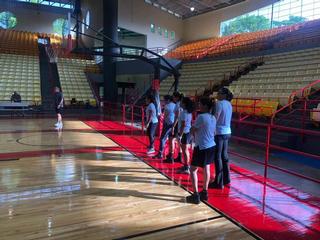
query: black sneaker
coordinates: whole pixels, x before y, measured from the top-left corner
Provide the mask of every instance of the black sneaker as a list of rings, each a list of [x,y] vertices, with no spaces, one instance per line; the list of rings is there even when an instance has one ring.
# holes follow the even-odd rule
[[[177,170],[177,173],[184,174],[190,174],[190,167],[188,166],[184,166],[180,168]]]
[[[202,190],[199,194],[200,195],[200,199],[203,201],[207,201],[208,199],[208,192],[206,190]]]
[[[182,162],[182,158],[180,153],[177,158],[174,159],[174,163],[175,162],[181,163]]]
[[[191,195],[186,197],[186,201],[187,203],[200,204],[200,197],[199,193],[194,193]]]
[[[218,189],[223,189],[224,188],[223,185],[219,185],[215,182],[211,182],[209,185],[209,188]]]
[[[163,159],[163,155],[160,153],[159,153],[152,158],[154,159]]]
[[[167,163],[174,163],[174,159],[171,157],[167,158],[162,162]]]

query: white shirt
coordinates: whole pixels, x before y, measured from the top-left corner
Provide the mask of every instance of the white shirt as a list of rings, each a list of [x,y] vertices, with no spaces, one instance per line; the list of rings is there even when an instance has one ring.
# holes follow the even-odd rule
[[[174,113],[179,115],[183,110],[180,105],[180,101],[176,103],[175,106]]]
[[[223,101],[218,101],[216,104],[216,111],[215,116],[217,121],[217,125],[216,134],[218,135],[222,135],[231,134],[231,128],[232,110],[232,106],[230,102],[226,100],[221,100]]]
[[[172,102],[171,102],[167,104],[166,104],[164,108],[165,120],[164,118],[165,123],[169,124],[170,125],[174,123],[175,113],[174,111],[175,109],[176,104]]]
[[[152,103],[151,103],[147,106],[146,111],[147,122],[150,118],[151,119],[151,123],[158,123],[158,121],[155,105]]]
[[[183,133],[189,133],[191,128],[192,116],[192,114],[187,112],[186,110],[182,110],[184,111],[180,114],[178,124],[179,133],[182,125],[183,120],[185,122],[185,126],[183,130]]]
[[[194,124],[194,126],[197,130],[195,132],[195,146],[198,146],[200,150],[210,148],[216,145],[215,141],[214,140],[216,125],[216,120],[214,116],[212,114],[208,113],[201,113],[203,114],[199,114]]]

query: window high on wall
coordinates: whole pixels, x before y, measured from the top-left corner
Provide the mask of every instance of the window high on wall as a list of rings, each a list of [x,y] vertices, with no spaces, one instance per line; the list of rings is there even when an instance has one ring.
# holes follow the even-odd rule
[[[5,29],[10,29],[14,28],[17,24],[17,19],[13,13],[7,11],[5,12],[1,12],[0,15],[0,28]]]
[[[55,20],[52,25],[53,27],[53,32],[61,36],[67,36],[69,32],[68,23],[67,19],[59,18]]]
[[[226,21],[222,22],[220,26],[220,35],[225,36],[239,33],[259,31],[283,26],[287,26],[302,22],[311,20],[320,19],[320,0],[282,0],[280,1],[265,7],[257,10],[237,17]]]
[[[58,1],[50,0],[18,0],[16,1],[22,2],[26,2],[35,4],[39,4],[44,5],[56,7],[69,9],[73,9],[73,1],[71,0],[62,2]]]

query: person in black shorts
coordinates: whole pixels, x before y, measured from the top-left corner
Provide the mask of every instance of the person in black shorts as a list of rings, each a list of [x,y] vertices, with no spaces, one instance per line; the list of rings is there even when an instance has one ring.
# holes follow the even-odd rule
[[[192,142],[192,136],[190,132],[192,121],[192,114],[194,105],[191,99],[187,97],[184,97],[181,102],[181,106],[183,110],[180,115],[178,123],[179,132],[178,135],[179,138],[183,156],[183,161],[182,161],[184,166],[179,169],[178,172],[181,173],[190,174],[190,146]]]
[[[189,203],[199,204],[201,200],[208,200],[208,194],[207,192],[210,179],[210,164],[214,163],[215,143],[214,137],[215,135],[216,123],[216,119],[212,113],[212,109],[214,105],[213,101],[208,98],[201,98],[200,101],[200,113],[197,117],[195,122],[191,129],[191,133],[194,134],[195,147],[193,153],[193,157],[191,163],[191,176],[194,193],[186,198],[186,201]],[[198,187],[198,178],[197,173],[199,167],[203,168],[203,189],[199,194]]]
[[[61,130],[63,128],[62,117],[62,113],[64,104],[64,100],[62,92],[61,92],[59,87],[55,87],[54,90],[55,109],[55,111],[57,115],[57,124],[56,122],[55,127],[57,130]]]
[[[175,104],[173,101],[171,96],[169,95],[165,95],[164,98],[165,103],[166,103],[164,107],[164,115],[162,132],[160,137],[160,141],[159,152],[154,158],[161,159],[162,161],[163,157],[163,154],[166,142],[172,131],[172,129],[174,121],[175,113],[174,115]]]
[[[172,97],[175,104],[174,115],[175,115],[174,120],[174,121],[171,133],[169,137],[169,153],[166,158],[165,162],[169,163],[173,163],[175,161],[181,162],[181,150],[180,143],[181,142],[177,141],[179,149],[179,151],[177,159],[174,159],[175,141],[175,139],[178,140],[178,122],[180,114],[182,111],[182,109],[180,105],[181,100],[183,96],[182,94],[178,92],[174,92]]]

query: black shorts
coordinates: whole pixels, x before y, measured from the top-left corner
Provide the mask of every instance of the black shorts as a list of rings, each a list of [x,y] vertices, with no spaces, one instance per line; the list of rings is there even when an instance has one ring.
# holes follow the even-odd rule
[[[62,114],[63,109],[61,108],[55,108],[56,115],[57,114]]]
[[[179,133],[178,129],[178,125],[176,125],[175,129],[174,127],[174,131],[173,135],[171,131],[170,137],[173,138],[178,138],[178,133]]]
[[[200,150],[199,147],[195,147],[193,151],[193,156],[192,158],[191,165],[197,167],[205,167],[205,166],[214,162],[215,151],[215,147],[208,148],[206,149]]]
[[[188,133],[183,133],[181,140],[181,143],[185,145],[193,143],[192,142],[192,136],[190,132]]]

